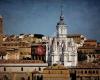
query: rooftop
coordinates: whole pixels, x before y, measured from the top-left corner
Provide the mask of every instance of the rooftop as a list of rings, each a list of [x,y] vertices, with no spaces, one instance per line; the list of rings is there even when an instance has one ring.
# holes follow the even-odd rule
[[[33,63],[37,64],[35,63],[45,63],[43,61],[37,60],[0,60],[0,64],[12,64],[10,63],[14,64],[12,63],[17,64],[24,64]]]
[[[83,62],[79,62],[77,68],[100,68],[100,62],[96,63],[88,62],[89,63]]]
[[[97,40],[89,39],[87,40],[84,41],[86,42],[97,42]]]
[[[93,46],[83,46],[81,47],[77,48],[79,49],[95,49],[97,47]]]

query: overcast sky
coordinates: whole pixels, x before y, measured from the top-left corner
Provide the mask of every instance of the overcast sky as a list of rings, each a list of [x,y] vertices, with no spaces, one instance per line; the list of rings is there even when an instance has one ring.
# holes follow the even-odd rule
[[[63,4],[63,12],[65,20],[65,22],[68,26],[68,33],[75,34],[82,34],[88,38],[91,39],[97,39],[99,42],[100,38],[100,0],[0,0],[0,15],[2,15],[4,19],[4,32],[7,34],[17,34],[26,33],[30,33],[34,34],[35,33],[47,35],[51,36],[54,35],[54,34],[56,30],[56,25],[59,20],[60,12],[60,7],[62,2]]]

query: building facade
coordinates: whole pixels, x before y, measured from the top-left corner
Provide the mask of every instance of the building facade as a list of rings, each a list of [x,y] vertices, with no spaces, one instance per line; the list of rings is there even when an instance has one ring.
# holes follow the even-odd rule
[[[0,60],[0,80],[40,80],[38,79],[37,78],[39,74],[38,74],[35,72],[41,73],[44,71],[42,70],[48,66],[48,64],[46,63],[41,62],[43,61],[35,60]]]
[[[70,79],[73,80],[100,80],[100,64],[98,63],[93,63],[87,62],[89,63],[84,62],[84,63],[81,62],[80,64],[79,62],[76,68],[69,68],[70,74]]]
[[[54,65],[50,66],[44,69],[43,72],[43,80],[69,80],[70,79],[69,70],[65,67],[62,65]]]
[[[83,46],[79,47],[77,51],[78,51],[78,57],[82,58],[81,57],[83,56],[81,55],[86,56],[86,60],[84,61],[89,62],[94,62],[98,60],[100,55],[100,47],[96,44],[98,44],[96,40],[92,40],[89,39],[85,40]]]

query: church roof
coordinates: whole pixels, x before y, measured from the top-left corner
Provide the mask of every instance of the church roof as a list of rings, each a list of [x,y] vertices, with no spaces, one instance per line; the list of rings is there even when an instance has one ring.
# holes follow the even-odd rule
[[[43,61],[37,60],[0,60],[0,64],[6,64],[4,63],[9,64],[13,63],[12,64],[14,63],[15,64],[22,64],[33,63],[31,64],[40,63],[45,63]]]

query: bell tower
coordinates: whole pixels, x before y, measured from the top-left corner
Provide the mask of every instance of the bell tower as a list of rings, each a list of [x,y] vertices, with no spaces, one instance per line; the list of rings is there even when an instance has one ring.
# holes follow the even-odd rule
[[[3,40],[3,19],[1,15],[0,17],[0,42],[4,41]]]
[[[0,34],[3,34],[3,19],[1,15],[0,18]]]
[[[62,37],[66,37],[67,33],[67,27],[66,29],[67,26],[64,22],[64,18],[63,11],[62,10],[63,6],[61,6],[61,10],[60,21],[58,22],[56,27],[57,31],[57,36],[58,38]]]

